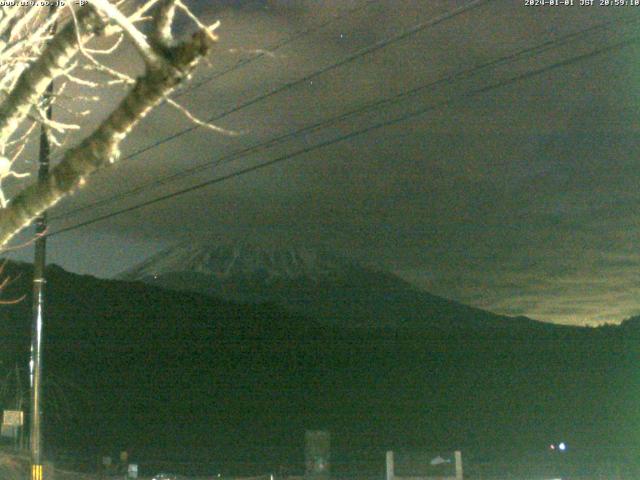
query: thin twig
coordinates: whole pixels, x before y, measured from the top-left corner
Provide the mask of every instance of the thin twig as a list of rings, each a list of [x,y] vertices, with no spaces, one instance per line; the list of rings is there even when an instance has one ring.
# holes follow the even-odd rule
[[[178,103],[174,99],[167,98],[166,100],[168,104],[172,106],[182,113],[191,121],[196,124],[200,126],[225,135],[232,136],[239,136],[241,132],[225,129],[199,119],[192,114],[188,109]]]

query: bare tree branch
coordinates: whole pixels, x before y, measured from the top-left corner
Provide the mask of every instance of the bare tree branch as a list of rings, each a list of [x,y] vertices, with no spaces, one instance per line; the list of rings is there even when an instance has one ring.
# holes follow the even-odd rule
[[[176,109],[188,118],[192,122],[197,125],[215,132],[230,136],[236,136],[240,134],[240,132],[227,129],[220,127],[209,122],[204,121],[198,118],[194,115],[186,108],[171,98],[167,98],[166,100],[168,104]]]
[[[6,143],[28,114],[33,105],[37,104],[52,80],[64,72],[66,66],[79,49],[74,24],[68,22],[65,27],[54,37],[36,61],[24,70],[10,94],[0,106],[0,144]],[[82,36],[92,36],[102,24],[92,7],[85,6],[78,13],[78,21]]]
[[[139,31],[134,25],[132,21],[123,14],[118,9],[107,0],[89,0],[95,7],[104,12],[107,17],[118,25],[134,45],[146,63],[153,65],[160,64],[162,60],[148,42],[146,36]]]
[[[211,45],[212,31],[200,29],[190,40],[172,47],[166,46],[152,46],[159,61],[147,65],[144,75],[138,78],[133,88],[106,120],[89,136],[77,146],[68,150],[59,164],[53,168],[47,181],[41,181],[29,186],[11,200],[7,208],[0,210],[0,246],[4,244],[20,230],[26,226],[42,212],[52,206],[82,184],[89,175],[115,161],[118,156],[120,143],[137,123],[155,106],[168,96],[184,79],[188,77],[198,62],[208,51]],[[72,34],[68,44],[77,45]]]

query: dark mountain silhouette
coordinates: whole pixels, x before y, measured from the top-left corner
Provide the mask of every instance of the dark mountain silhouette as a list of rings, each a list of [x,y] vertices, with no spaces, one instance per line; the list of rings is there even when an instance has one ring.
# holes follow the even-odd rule
[[[510,317],[494,314],[425,292],[392,274],[362,266],[350,259],[331,252],[303,247],[266,247],[245,242],[229,243],[185,242],[160,252],[119,276],[121,280],[138,280],[153,285],[180,291],[198,292],[231,301],[250,303],[274,303],[289,311],[324,320],[339,326],[369,328],[405,328],[421,330],[433,328],[513,328],[517,325],[532,328],[546,328],[545,324],[523,317]]]
[[[412,447],[482,451],[495,458],[531,451],[545,451],[549,442],[565,440],[575,452],[589,452],[591,462],[605,445],[608,453],[639,444],[640,419],[638,415],[640,320],[631,320],[618,327],[573,328],[513,322],[518,328],[481,328],[482,322],[473,319],[473,328],[440,328],[438,318],[424,319],[425,329],[353,328],[294,313],[273,304],[237,304],[193,293],[172,291],[134,282],[114,281],[76,275],[53,266],[48,269],[47,298],[49,303],[45,331],[45,398],[52,399],[64,392],[71,408],[46,403],[46,437],[51,448],[66,448],[94,453],[129,447],[138,458],[205,459],[216,469],[240,474],[261,473],[292,463],[300,471],[304,428],[325,428],[331,430],[337,472],[360,453]],[[30,300],[0,307],[0,362],[7,369],[28,364]],[[15,279],[2,295],[6,300],[30,292],[31,269],[29,265],[9,264],[5,273]],[[381,464],[369,464],[377,473]]]

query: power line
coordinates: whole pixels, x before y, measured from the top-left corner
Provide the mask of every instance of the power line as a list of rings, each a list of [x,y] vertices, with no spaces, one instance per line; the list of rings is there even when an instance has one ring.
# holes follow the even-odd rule
[[[557,48],[585,35],[614,26],[637,23],[640,17],[618,20],[606,22],[544,42],[538,45],[507,54],[503,56],[446,76],[439,79],[393,96],[367,103],[357,108],[279,136],[239,150],[212,161],[186,169],[163,178],[151,181],[127,191],[96,201],[51,218],[56,219],[67,218],[83,211],[101,206],[136,194],[141,192],[193,174],[203,170],[236,160],[258,152],[308,132],[324,128],[364,112],[382,108],[397,103],[406,98],[438,85],[470,77],[483,70],[519,60],[526,55],[533,54],[538,55],[553,48]]]
[[[380,0],[369,0],[354,8],[346,10],[345,13],[338,15],[327,21],[293,34],[283,41],[271,47],[267,48],[267,51],[261,51],[254,56],[247,59],[242,60],[236,64],[224,70],[215,73],[198,82],[194,82],[184,89],[174,95],[174,97],[178,97],[190,92],[214,80],[256,61],[265,56],[270,55],[285,46],[303,37],[314,33],[324,28],[334,22],[349,16],[358,11],[366,9],[371,5],[378,2]]]
[[[397,42],[405,39],[426,29],[437,25],[482,5],[496,0],[474,0],[463,6],[459,7],[429,21],[420,23],[411,28],[391,37],[379,41],[354,53],[334,63],[313,72],[299,79],[285,84],[228,110],[208,118],[206,122],[214,122],[294,87],[312,80],[325,73],[329,72]],[[176,139],[199,128],[197,125],[193,125],[150,144],[123,157],[121,161],[128,160],[138,156],[163,144]]]
[[[210,186],[215,184],[253,172],[310,152],[322,148],[345,141],[375,130],[401,123],[409,119],[417,117],[433,110],[451,105],[455,101],[449,100],[427,106],[393,119],[377,123],[368,127],[301,149],[265,162],[176,191],[153,199],[72,225],[55,231],[46,236],[53,236],[80,228],[126,213],[136,210]],[[555,70],[611,51],[631,45],[640,41],[640,37],[636,36],[611,45],[594,50],[585,54],[569,58],[541,68],[534,70],[473,90],[461,95],[457,100],[464,99],[475,96]]]

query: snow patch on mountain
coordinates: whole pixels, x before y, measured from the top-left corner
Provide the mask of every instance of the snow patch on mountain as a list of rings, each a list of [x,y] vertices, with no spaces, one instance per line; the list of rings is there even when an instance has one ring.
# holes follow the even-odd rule
[[[253,245],[246,242],[219,244],[184,242],[160,252],[140,264],[118,276],[119,279],[130,280],[139,280],[172,273],[188,272],[210,275],[222,280],[237,278],[255,277],[267,281],[283,279],[292,280],[301,278],[310,279],[320,279],[350,270],[355,265],[349,260],[323,251],[302,247],[282,248]]]

